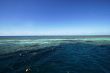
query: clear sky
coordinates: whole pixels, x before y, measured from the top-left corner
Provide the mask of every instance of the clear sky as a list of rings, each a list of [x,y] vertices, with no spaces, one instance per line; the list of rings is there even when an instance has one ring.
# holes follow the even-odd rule
[[[0,36],[6,35],[10,36],[8,35],[110,35],[110,0],[0,0]]]

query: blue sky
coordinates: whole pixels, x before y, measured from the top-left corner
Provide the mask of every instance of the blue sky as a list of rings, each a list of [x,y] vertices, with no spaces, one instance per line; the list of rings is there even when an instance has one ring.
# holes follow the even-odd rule
[[[0,36],[8,35],[110,35],[110,0],[0,0]]]

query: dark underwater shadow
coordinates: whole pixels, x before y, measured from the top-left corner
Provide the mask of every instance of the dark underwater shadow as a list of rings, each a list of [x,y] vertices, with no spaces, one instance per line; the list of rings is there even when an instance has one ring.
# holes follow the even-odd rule
[[[75,43],[62,43],[57,46],[52,46],[43,48],[36,50],[28,50],[16,51],[18,52],[11,53],[0,55],[0,73],[25,73],[26,68],[30,67],[29,68],[31,69],[31,73],[99,73],[109,73],[110,71],[110,46],[109,44],[101,45],[90,44],[79,42]],[[36,47],[35,44],[34,47]],[[90,42],[92,41],[87,41]]]

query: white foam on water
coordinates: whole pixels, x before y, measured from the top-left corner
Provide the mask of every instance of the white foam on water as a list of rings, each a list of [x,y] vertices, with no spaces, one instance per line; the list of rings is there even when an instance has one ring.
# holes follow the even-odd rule
[[[93,41],[93,42],[85,42],[88,43],[93,44],[94,41],[94,45],[95,44],[105,44],[103,43],[108,44],[110,44],[110,38],[104,38],[106,37],[100,38],[96,37],[98,38],[81,38],[67,39],[60,39],[62,38],[56,39],[33,39],[35,40],[31,39],[33,40],[29,39],[13,39],[9,40],[11,39],[0,40],[0,45],[1,43],[0,48],[0,54],[5,53],[13,52],[21,50],[28,50],[42,48],[52,46],[56,46],[62,43],[70,43],[71,40],[73,44],[75,41],[80,41],[78,42],[83,41],[81,42],[89,41]],[[34,45],[36,46],[33,46]]]

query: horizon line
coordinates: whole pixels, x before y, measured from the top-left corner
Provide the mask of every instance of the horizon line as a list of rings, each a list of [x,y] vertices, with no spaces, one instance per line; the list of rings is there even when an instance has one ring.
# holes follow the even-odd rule
[[[110,34],[106,35],[100,34],[91,35],[93,34],[89,35],[0,35],[0,37],[3,36],[110,36]]]

